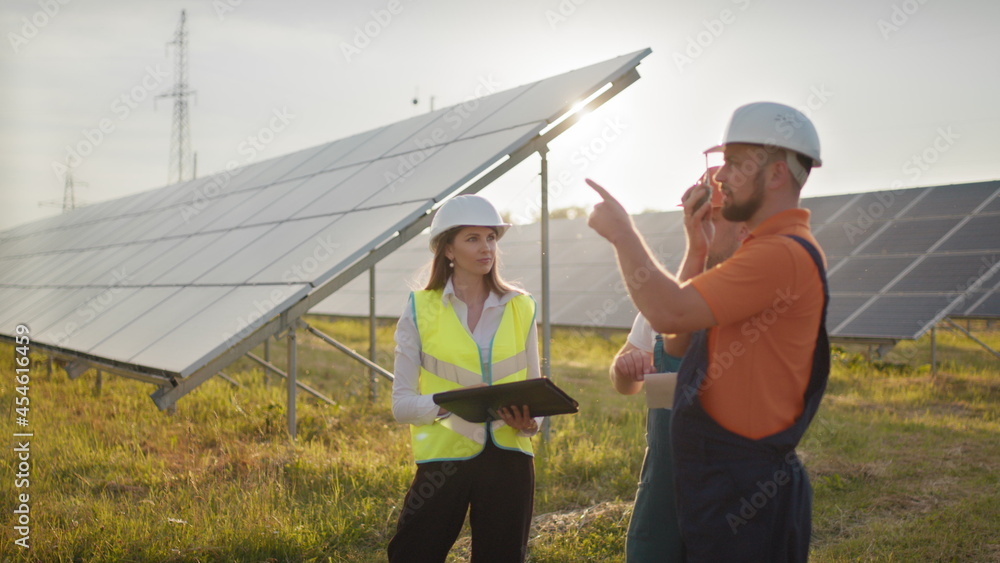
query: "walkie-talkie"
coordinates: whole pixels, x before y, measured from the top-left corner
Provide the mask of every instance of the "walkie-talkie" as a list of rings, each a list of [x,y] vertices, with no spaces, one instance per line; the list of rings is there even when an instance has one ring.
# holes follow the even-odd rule
[[[696,202],[691,212],[693,214],[697,212],[711,197],[712,193],[712,189],[708,172],[706,171],[701,178],[698,184],[691,186],[685,193],[681,201],[686,201],[691,195],[694,190],[704,187],[703,193]]]

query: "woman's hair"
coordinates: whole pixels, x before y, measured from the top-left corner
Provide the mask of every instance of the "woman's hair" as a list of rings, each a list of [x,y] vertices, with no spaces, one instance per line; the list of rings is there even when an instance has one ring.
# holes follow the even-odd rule
[[[450,260],[445,254],[446,246],[453,243],[458,233],[465,226],[457,226],[439,235],[431,265],[430,279],[424,289],[429,290],[439,290],[444,288],[453,270],[449,265]],[[506,281],[499,275],[499,247],[497,255],[489,272],[484,277],[488,288],[491,292],[503,295],[511,291],[522,291]],[[494,228],[494,232],[498,231]]]

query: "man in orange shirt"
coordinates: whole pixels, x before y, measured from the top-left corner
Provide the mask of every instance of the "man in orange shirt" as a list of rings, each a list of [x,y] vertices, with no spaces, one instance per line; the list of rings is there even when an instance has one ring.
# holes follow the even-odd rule
[[[714,178],[722,185],[724,217],[731,221],[745,221],[751,233],[737,252],[722,264],[682,284],[657,264],[622,206],[603,187],[588,181],[605,200],[594,208],[589,225],[615,245],[622,276],[637,307],[656,331],[671,334],[695,332],[680,369],[673,408],[672,434],[678,514],[687,561],[806,561],[811,530],[811,485],[794,450],[818,408],[829,373],[829,345],[825,329],[827,295],[824,258],[809,229],[809,211],[799,207],[799,193],[812,167],[821,165],[818,135],[809,119],[794,108],[762,101],[736,109],[721,144],[705,152],[722,151],[726,159]],[[705,205],[695,213],[695,220],[705,221],[710,211]]]

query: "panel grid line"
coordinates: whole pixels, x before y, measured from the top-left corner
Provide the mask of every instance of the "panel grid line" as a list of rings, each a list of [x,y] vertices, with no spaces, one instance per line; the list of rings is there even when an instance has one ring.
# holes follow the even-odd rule
[[[931,255],[955,233],[975,217],[977,213],[989,205],[1000,193],[1000,188],[992,193],[992,195],[988,197],[968,215],[961,220],[935,243],[921,256],[917,258],[906,268],[897,275],[878,292],[844,320],[831,332],[835,334],[843,330],[897,283],[904,278]]]

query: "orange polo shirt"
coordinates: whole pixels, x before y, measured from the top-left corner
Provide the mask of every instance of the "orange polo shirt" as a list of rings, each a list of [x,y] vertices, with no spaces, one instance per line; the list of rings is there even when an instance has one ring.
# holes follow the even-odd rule
[[[823,306],[823,287],[817,269],[808,252],[796,241],[784,235],[798,235],[819,248],[810,231],[808,210],[797,208],[778,213],[758,225],[733,256],[715,268],[695,277],[691,282],[710,307],[718,324],[710,329],[708,344],[709,363],[700,398],[703,408],[720,425],[737,434],[753,439],[763,438],[790,427],[802,412],[804,393],[811,375],[812,361]]]

